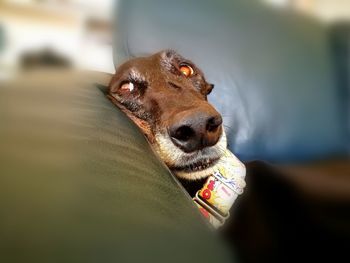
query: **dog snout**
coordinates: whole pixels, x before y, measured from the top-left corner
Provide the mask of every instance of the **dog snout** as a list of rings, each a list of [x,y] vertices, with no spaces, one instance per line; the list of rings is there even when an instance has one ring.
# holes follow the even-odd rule
[[[193,111],[182,112],[178,114],[170,127],[168,131],[171,139],[175,145],[181,149],[185,152],[191,152],[215,145],[218,141],[222,133],[222,119],[221,115],[212,108],[212,109],[201,110],[193,112]]]

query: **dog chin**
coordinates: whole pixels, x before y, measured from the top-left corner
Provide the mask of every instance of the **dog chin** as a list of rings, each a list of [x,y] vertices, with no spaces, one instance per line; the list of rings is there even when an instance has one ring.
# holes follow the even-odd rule
[[[186,153],[173,144],[170,138],[167,134],[156,134],[155,139],[155,143],[153,147],[157,153],[174,174],[179,178],[189,180],[197,180],[205,178],[212,174],[214,169],[215,164],[219,161],[227,147],[226,136],[224,131],[216,145],[209,147],[193,153]]]

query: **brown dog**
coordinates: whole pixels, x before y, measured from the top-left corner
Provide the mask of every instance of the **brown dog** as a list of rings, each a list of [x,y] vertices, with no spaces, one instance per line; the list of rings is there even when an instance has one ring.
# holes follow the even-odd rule
[[[109,97],[145,134],[152,146],[170,169],[180,178],[192,180],[206,177],[210,173],[210,169],[221,157],[226,145],[226,139],[222,124],[222,116],[207,102],[207,96],[212,90],[215,85],[207,83],[201,70],[196,67],[193,63],[171,50],[166,50],[151,56],[133,59],[120,66],[111,81],[109,88]]]

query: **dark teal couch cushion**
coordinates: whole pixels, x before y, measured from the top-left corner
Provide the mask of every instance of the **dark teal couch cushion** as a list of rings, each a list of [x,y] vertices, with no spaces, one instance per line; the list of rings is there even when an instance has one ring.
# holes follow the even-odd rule
[[[332,51],[334,56],[334,64],[336,68],[337,82],[338,88],[342,99],[341,102],[343,107],[342,114],[346,119],[348,140],[348,152],[350,152],[350,22],[340,22],[331,26],[330,30],[331,34]]]
[[[277,161],[290,161],[316,159],[345,153],[345,120],[341,114],[340,98],[336,83],[329,44],[328,30],[317,22],[282,11],[278,11],[252,0],[229,0],[210,1],[182,0],[178,1],[164,0],[127,0],[121,1],[117,18],[118,30],[116,37],[114,57],[116,66],[128,58],[150,54],[162,49],[172,48],[191,59],[204,70],[209,81],[216,85],[210,100],[223,115],[230,149],[243,160],[259,159]]]

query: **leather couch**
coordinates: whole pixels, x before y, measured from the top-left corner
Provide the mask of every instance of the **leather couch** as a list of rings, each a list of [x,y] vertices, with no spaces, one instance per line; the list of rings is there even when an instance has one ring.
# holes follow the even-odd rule
[[[349,98],[347,94],[349,89],[349,82],[339,75],[336,68],[340,58],[349,60],[348,50],[343,50],[344,56],[338,57],[333,54],[331,34],[329,28],[312,19],[281,10],[276,10],[257,0],[222,0],[214,1],[180,0],[176,1],[166,0],[133,0],[120,2],[116,17],[117,31],[115,35],[115,64],[118,65],[129,58],[153,53],[163,49],[174,49],[192,60],[203,69],[208,80],[217,86],[208,98],[224,117],[230,148],[241,159],[247,161],[256,159],[277,162],[291,162],[323,159],[337,155],[349,155]],[[342,75],[349,76],[344,68]],[[343,41],[338,35],[337,41]]]

